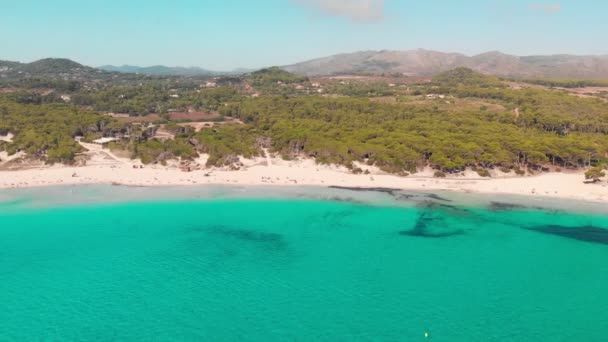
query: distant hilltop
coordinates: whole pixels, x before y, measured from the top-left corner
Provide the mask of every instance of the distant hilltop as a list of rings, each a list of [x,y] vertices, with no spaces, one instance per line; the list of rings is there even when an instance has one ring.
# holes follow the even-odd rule
[[[38,77],[55,78],[60,75],[65,79],[66,77],[80,80],[84,78],[97,78],[101,75],[107,76],[114,74],[136,74],[144,76],[173,76],[196,77],[208,77],[226,75],[236,75],[243,74],[253,71],[248,69],[236,69],[232,71],[213,71],[198,67],[169,67],[160,65],[148,67],[132,66],[128,65],[118,66],[107,65],[98,67],[92,67],[83,65],[69,59],[61,58],[47,58],[29,63],[25,63],[0,60],[0,76],[5,77]]]
[[[41,76],[48,74],[88,73],[99,73],[101,70],[82,65],[69,59],[57,58],[46,58],[30,63],[25,63],[6,61],[0,60],[0,72],[4,73],[25,74],[29,74]]]
[[[559,55],[539,56],[526,56],[522,57],[496,52],[489,52],[473,56],[456,53],[448,53],[420,49],[407,51],[367,51],[335,55],[281,67],[286,71],[309,76],[344,74],[381,74],[394,73],[417,76],[430,76],[460,67],[467,67],[483,73],[506,77],[523,78],[568,79],[608,79],[608,55],[592,56]]]

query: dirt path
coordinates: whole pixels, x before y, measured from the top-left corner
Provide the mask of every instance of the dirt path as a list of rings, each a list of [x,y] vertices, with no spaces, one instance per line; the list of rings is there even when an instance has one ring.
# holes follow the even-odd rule
[[[79,144],[86,149],[87,149],[89,154],[95,154],[95,153],[107,156],[108,157],[115,162],[121,164],[128,165],[132,165],[134,164],[128,162],[123,158],[121,158],[112,153],[109,149],[104,149],[101,145],[81,142],[82,141],[78,141]]]
[[[272,166],[272,160],[268,151],[269,150],[264,148],[264,150],[263,148],[264,154],[266,158],[267,166],[270,167]]]

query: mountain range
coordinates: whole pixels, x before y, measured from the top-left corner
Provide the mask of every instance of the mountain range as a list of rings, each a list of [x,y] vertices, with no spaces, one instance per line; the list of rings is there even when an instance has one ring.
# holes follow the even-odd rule
[[[608,55],[586,56],[564,55],[532,56],[520,56],[510,55],[499,52],[489,52],[473,56],[456,53],[447,53],[420,49],[407,51],[367,51],[335,55],[280,67],[284,70],[297,74],[311,76],[346,74],[399,74],[417,76],[431,76],[441,72],[461,67],[467,67],[480,72],[498,76],[518,78],[608,80]],[[85,66],[68,59],[48,58],[30,63],[0,61],[0,79],[36,77],[67,80],[96,79],[110,77],[119,77],[174,76],[212,76],[245,74],[253,70],[239,69],[229,72],[218,72],[196,67],[173,67],[161,66],[143,67],[126,65],[117,67],[108,65],[97,68]]]
[[[336,55],[303,62],[282,67],[285,71],[311,76],[342,74],[372,74],[393,73],[422,76],[429,76],[459,67],[467,67],[483,73],[506,77],[525,78],[572,79],[608,79],[608,55],[592,56],[559,55],[539,56],[518,56],[510,55],[499,52],[489,52],[473,56],[456,53],[448,53],[420,49],[407,51],[367,51]]]

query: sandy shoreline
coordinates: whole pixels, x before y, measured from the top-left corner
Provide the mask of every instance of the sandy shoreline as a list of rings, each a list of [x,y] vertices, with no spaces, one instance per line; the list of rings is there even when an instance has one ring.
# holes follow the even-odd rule
[[[547,173],[535,176],[491,178],[475,178],[475,174],[467,173],[464,177],[443,179],[433,178],[428,172],[406,177],[383,174],[374,169],[370,175],[356,175],[341,167],[316,165],[313,160],[293,161],[286,161],[274,158],[260,158],[254,161],[246,161],[242,170],[232,171],[211,169],[189,172],[184,172],[175,167],[149,166],[142,169],[133,169],[133,161],[96,162],[80,167],[62,166],[44,167],[13,171],[0,171],[0,189],[72,185],[110,184],[132,186],[174,186],[197,185],[278,186],[365,187],[390,188],[415,191],[444,191],[462,193],[520,195],[526,196],[608,203],[608,183],[584,184],[584,177],[582,173]]]

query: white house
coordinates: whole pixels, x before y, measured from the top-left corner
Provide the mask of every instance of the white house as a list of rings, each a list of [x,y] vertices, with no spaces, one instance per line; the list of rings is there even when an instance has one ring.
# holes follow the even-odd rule
[[[108,143],[117,141],[119,140],[118,138],[110,137],[104,137],[99,139],[93,140],[93,143],[101,145],[109,144]]]

